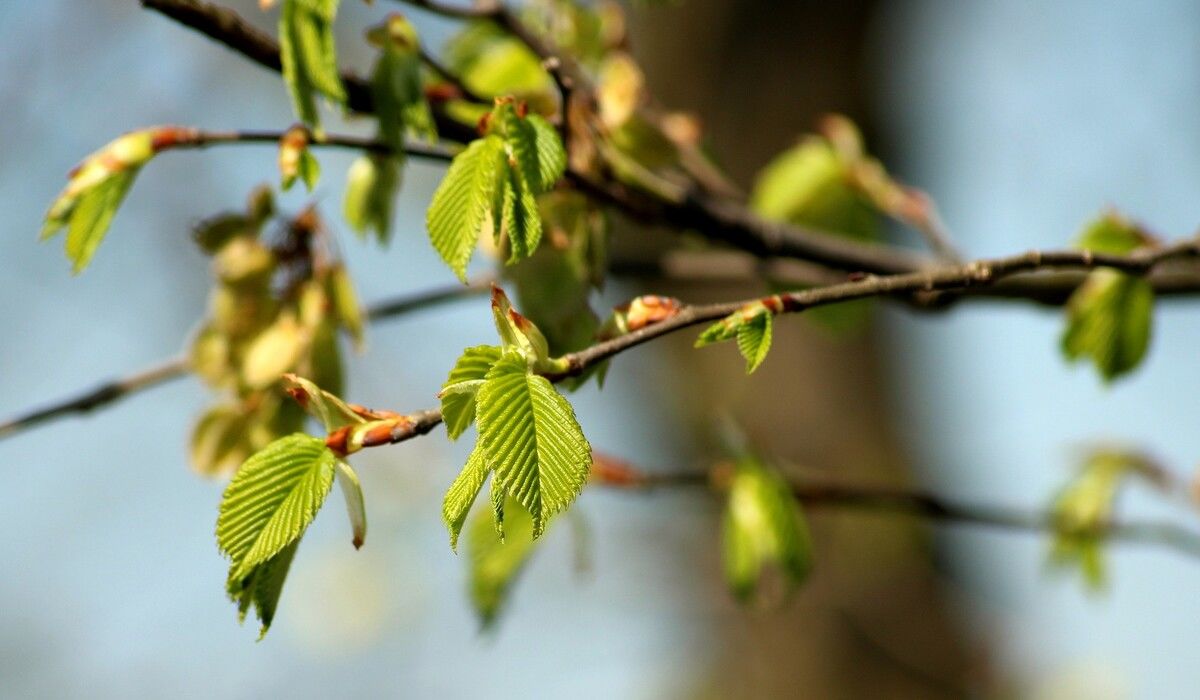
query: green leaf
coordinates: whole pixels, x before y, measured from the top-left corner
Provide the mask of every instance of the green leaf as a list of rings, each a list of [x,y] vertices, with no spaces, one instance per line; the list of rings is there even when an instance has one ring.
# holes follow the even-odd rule
[[[747,374],[752,373],[764,360],[771,346],[774,310],[782,308],[783,301],[776,295],[749,304],[705,329],[694,344],[698,348],[715,343],[735,339],[739,350],[747,362]]]
[[[1067,302],[1066,325],[1061,341],[1062,352],[1068,360],[1090,359],[1106,382],[1134,370],[1144,357],[1150,341],[1154,300],[1153,288],[1147,281],[1115,270],[1103,268],[1091,272]]]
[[[864,163],[861,154],[855,156],[822,136],[808,136],[795,146],[781,154],[768,164],[759,175],[751,195],[751,208],[767,219],[815,228],[833,235],[861,241],[873,241],[879,238],[880,216],[869,194],[856,184],[856,167]],[[815,308],[804,316],[842,333],[859,328],[869,317],[870,301],[856,301]]]
[[[476,383],[484,379],[488,371],[501,356],[501,348],[494,346],[476,346],[465,349],[450,372],[442,388],[441,399],[443,419],[450,439],[456,439],[475,421],[476,407],[476,393],[480,385]],[[465,384],[469,389],[465,391],[451,390],[451,388]]]
[[[745,458],[739,462],[730,489],[728,503],[723,522],[723,554],[726,577],[732,591],[741,600],[748,600],[755,594],[766,567],[773,566],[782,574],[788,590],[805,580],[811,568],[811,542],[804,519],[787,483],[755,459]]]
[[[1080,467],[1078,475],[1057,493],[1051,510],[1054,515],[1055,532],[1048,559],[1050,565],[1056,568],[1078,567],[1087,588],[1096,593],[1105,587],[1107,578],[1104,557],[1105,540],[1102,531],[1110,524],[1119,491],[1131,475],[1139,474],[1152,479],[1156,478],[1156,467],[1143,457],[1131,453],[1100,450],[1089,454]]]
[[[294,368],[308,346],[304,331],[292,313],[286,312],[278,317],[275,322],[260,333],[248,344],[242,359],[242,377],[246,386],[255,389],[263,388],[278,381],[283,374]]]
[[[603,213],[577,192],[553,191],[538,198],[544,232],[542,243],[531,257],[507,268],[505,273],[515,284],[517,298],[523,313],[533,321],[546,337],[551,355],[555,356],[580,349],[594,341],[600,323],[589,304],[590,291],[602,284],[606,270],[605,248],[607,236],[607,222]]]
[[[259,642],[264,638],[274,618],[285,580],[299,543],[298,539],[285,547],[277,554],[265,562],[257,566],[246,576],[240,579],[231,579],[227,584],[227,594],[238,606],[239,622],[243,622],[252,603],[255,608],[260,623]]]
[[[381,138],[395,149],[403,147],[406,131],[430,140],[436,139],[437,133],[424,93],[420,75],[420,43],[415,29],[407,19],[398,14],[392,14],[382,24],[368,31],[368,39],[382,50],[373,70],[372,83],[375,111],[378,119]]]
[[[327,294],[336,319],[351,337],[357,349],[361,350],[364,335],[365,315],[346,267],[339,263],[330,269],[326,278]]]
[[[739,327],[737,333],[737,345],[740,352],[747,362],[747,374],[753,373],[766,357],[772,341],[772,315],[768,313],[761,313]]]
[[[477,442],[464,467],[446,492],[443,503],[442,516],[450,535],[451,550],[456,550],[457,542],[470,509],[475,501],[490,470],[487,464],[485,452],[482,447],[482,442]]]
[[[346,102],[346,95],[338,70],[333,28],[339,0],[284,0],[279,23],[280,47],[283,75],[291,96],[295,112],[302,121],[311,127],[318,138],[323,137],[317,105],[317,93],[321,94],[339,104]]]
[[[1076,242],[1077,247],[1094,252],[1119,255],[1126,254],[1153,242],[1147,233],[1117,212],[1109,211],[1088,225],[1080,235]]]
[[[365,510],[365,500],[359,478],[349,464],[338,459],[335,463],[335,474],[344,497],[352,529],[352,544],[357,549],[361,548],[365,541],[367,522]]]
[[[219,548],[231,559],[230,579],[235,581],[247,578],[256,567],[273,557],[301,536],[323,503],[331,487],[334,475],[336,458],[321,439],[297,433],[276,440],[249,458],[238,471],[224,493],[220,507],[216,531]]]
[[[505,348],[513,348],[520,352],[532,367],[549,362],[549,351],[547,341],[535,324],[514,309],[505,293],[499,286],[492,286],[491,304],[495,326]]]
[[[530,114],[523,116],[511,100],[498,100],[492,115],[492,122],[499,122],[499,127],[507,142],[520,172],[521,177],[534,194],[541,194],[550,190],[566,170],[566,153],[558,133],[544,118],[536,114]]]
[[[485,627],[493,623],[506,601],[515,580],[533,552],[534,522],[529,513],[516,502],[510,499],[504,506],[505,522],[509,537],[503,539],[494,526],[492,513],[482,510],[476,513],[467,529],[467,560],[469,568],[469,592],[471,601]]]
[[[189,456],[191,464],[196,471],[205,476],[214,476],[231,472],[245,460],[247,453],[245,437],[247,432],[248,422],[246,413],[235,406],[218,405],[206,412],[195,425],[190,442]]]
[[[522,259],[529,257],[541,242],[542,234],[542,226],[535,195],[518,170],[510,167],[507,171],[507,178],[504,188],[502,215],[503,231],[507,236],[510,248],[508,264],[513,264]]]
[[[488,372],[485,385],[478,391],[477,404],[480,437],[499,485],[528,510],[533,520],[533,537],[541,535],[549,518],[569,505],[580,492],[586,480],[591,460],[590,447],[568,401],[557,393],[547,379],[531,372],[525,359],[518,352],[506,352]]]
[[[116,212],[132,184],[135,174],[131,172],[123,172],[106,180],[80,197],[69,221],[65,247],[68,258],[73,261],[72,273],[79,273],[87,266],[105,235]]]
[[[357,158],[348,171],[346,188],[343,203],[343,212],[347,222],[361,237],[369,228],[375,231],[377,240],[385,246],[390,240],[393,215],[393,204],[400,185],[400,168],[395,158],[371,154]]]
[[[456,155],[433,197],[427,216],[427,225],[433,246],[460,279],[466,281],[466,267],[484,226],[499,226],[501,217],[499,204],[503,201],[503,180],[506,167],[504,141],[495,135],[473,141],[462,153]]]
[[[478,94],[494,96],[511,94],[530,103],[540,113],[551,113],[557,106],[556,86],[551,76],[541,65],[541,59],[522,42],[514,38],[489,21],[473,21],[465,24],[462,31],[448,42],[445,51],[447,62],[452,71],[461,77],[468,87]]]

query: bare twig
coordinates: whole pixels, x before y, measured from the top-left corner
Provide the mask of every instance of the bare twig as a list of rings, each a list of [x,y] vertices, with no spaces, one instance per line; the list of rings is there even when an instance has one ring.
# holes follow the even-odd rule
[[[0,423],[0,440],[22,430],[35,427],[48,421],[73,413],[85,413],[114,402],[126,396],[146,390],[184,376],[188,368],[186,358],[176,357],[161,362],[122,378],[110,380],[77,395],[41,408],[28,411]]]
[[[74,414],[86,413],[141,392],[183,377],[188,373],[188,360],[182,356],[165,360],[121,378],[107,381],[94,388],[42,407],[21,413],[0,423],[0,439],[10,437],[24,430],[36,427],[48,421]],[[484,293],[490,289],[492,278],[484,277],[463,285],[457,284],[383,300],[367,308],[367,317],[373,321],[382,321]]]
[[[794,257],[813,261],[839,270],[890,273],[915,270],[932,264],[931,260],[886,247],[854,242],[809,229],[766,221],[752,214],[740,203],[715,199],[697,194],[676,202],[660,200],[613,183],[597,183],[586,175],[571,170],[567,175],[582,190],[620,208],[632,216],[679,228],[692,229],[713,240],[727,243],[761,256]],[[197,0],[140,0],[144,5],[205,34],[272,70],[279,71],[278,45],[270,38],[257,31],[232,11]],[[536,42],[539,54],[548,58],[557,55],[513,17],[501,4],[487,3],[475,8],[457,7],[438,2],[414,2],[418,6],[455,17],[487,17],[521,29],[521,39]],[[349,106],[353,111],[369,113],[374,110],[369,84],[352,75],[343,74]],[[450,139],[471,139],[475,134],[471,127],[448,120],[438,120],[439,132]],[[562,71],[580,88],[588,83],[571,62],[560,57]]]
[[[791,489],[796,498],[810,508],[845,508],[908,515],[945,523],[983,526],[1005,530],[1055,533],[1059,526],[1054,513],[958,501],[925,492],[881,487],[805,481],[791,481]],[[1183,554],[1200,558],[1200,534],[1172,523],[1140,521],[1111,522],[1091,533],[1100,538],[1121,542],[1165,545]],[[648,490],[683,487],[711,487],[715,481],[710,474],[699,472],[643,473],[624,466],[616,479],[593,479],[594,483],[607,487],[631,490]]]
[[[156,145],[164,149],[191,149],[206,148],[213,145],[259,143],[276,145],[287,132],[275,130],[237,130],[207,131],[189,127],[162,127],[170,130],[170,140]],[[318,138],[310,134],[309,146],[343,148],[391,155],[395,150],[383,141],[355,136],[330,134]],[[445,146],[409,141],[405,141],[404,155],[447,162],[453,158],[455,152]]]

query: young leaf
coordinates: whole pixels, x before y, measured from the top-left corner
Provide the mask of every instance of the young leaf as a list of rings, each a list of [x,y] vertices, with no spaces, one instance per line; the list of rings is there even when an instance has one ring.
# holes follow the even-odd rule
[[[530,256],[540,243],[542,236],[542,226],[535,195],[518,169],[508,168],[503,193],[502,217],[503,231],[507,236],[510,248],[508,263],[511,264]]]
[[[337,396],[320,388],[313,382],[303,377],[293,374],[283,374],[285,390],[306,412],[320,420],[325,429],[330,432],[346,425],[366,423],[365,419]]]
[[[332,485],[336,458],[322,439],[297,433],[276,440],[249,458],[238,471],[224,492],[217,521],[216,534],[219,547],[231,560],[229,580],[238,583],[301,536],[323,503]]]
[[[280,140],[278,162],[281,178],[281,188],[286,191],[290,189],[298,177],[304,182],[307,190],[311,192],[319,179],[320,173],[319,163],[309,150],[309,131],[302,125],[297,125],[287,130]]]
[[[534,322],[545,335],[552,355],[559,355],[580,349],[594,341],[599,322],[589,303],[590,291],[602,285],[606,269],[607,220],[602,211],[577,192],[557,190],[538,197],[544,235],[541,244],[528,259],[505,269],[506,276],[514,282],[518,302],[522,312]]]
[[[811,567],[811,541],[801,512],[786,482],[753,458],[745,458],[738,464],[730,489],[728,504],[723,521],[723,551],[726,576],[731,589],[740,600],[752,598],[767,565],[774,565],[783,576],[788,590],[806,578]]]
[[[274,383],[286,372],[294,368],[307,346],[304,330],[292,313],[285,313],[280,315],[274,323],[252,340],[246,350],[242,363],[242,377],[245,384],[252,388],[262,388]]]
[[[895,192],[899,186],[892,182],[874,160],[864,157],[856,129],[844,120],[833,121],[850,127],[836,130],[841,134],[811,135],[770,162],[759,175],[751,195],[751,207],[764,218],[812,227],[836,236],[865,241],[877,240],[880,228],[879,206],[871,192]],[[869,318],[870,302],[856,301],[815,308],[805,316],[837,331],[853,330]],[[865,170],[871,174],[871,188],[864,187],[859,174]]]
[[[367,526],[364,498],[360,480],[349,464],[338,459],[335,463],[335,474],[343,494],[352,528],[352,544],[357,549],[361,548],[365,541]]]
[[[1153,238],[1138,226],[1115,211],[1109,211],[1089,224],[1080,235],[1076,242],[1078,248],[1095,252],[1118,255],[1127,254],[1141,247],[1154,243]]]
[[[260,623],[259,642],[264,638],[274,618],[285,580],[299,543],[298,538],[265,562],[257,566],[246,576],[240,579],[230,579],[227,583],[227,594],[238,606],[239,623],[243,621],[252,603]]]
[[[553,79],[541,64],[541,59],[522,42],[503,31],[492,22],[476,21],[465,24],[463,30],[449,41],[446,47],[447,62],[452,71],[461,77],[471,90],[481,95],[499,95],[510,94],[528,102],[541,113],[552,113],[558,106],[557,92]]]
[[[465,350],[449,374],[440,394],[443,418],[449,437],[453,440],[458,438],[475,420],[476,408],[476,393],[482,380],[501,355],[501,348],[494,346],[475,346]],[[463,387],[463,391],[453,390],[454,387]]]
[[[1112,269],[1099,269],[1090,273],[1068,301],[1066,309],[1067,324],[1061,340],[1062,351],[1067,359],[1075,361],[1085,357],[1091,360],[1105,381],[1110,381],[1136,368],[1144,357],[1150,340],[1154,299],[1153,289],[1147,281]]]
[[[487,465],[486,455],[482,447],[482,442],[478,442],[468,458],[464,467],[446,492],[443,503],[442,516],[450,535],[451,550],[456,550],[457,541],[470,509],[477,497],[490,470]]]
[[[1092,592],[1102,590],[1106,583],[1102,530],[1110,524],[1112,513],[1119,490],[1131,474],[1147,472],[1146,460],[1133,455],[1117,452],[1099,451],[1089,455],[1082,465],[1077,477],[1063,488],[1055,498],[1052,509],[1056,530],[1049,555],[1049,563],[1056,568],[1077,566],[1082,574],[1084,582]]]
[[[523,180],[534,194],[541,194],[550,190],[566,170],[566,153],[558,133],[544,118],[536,114],[521,114],[524,110],[515,105],[513,99],[499,99],[488,123],[496,123],[508,144]]]
[[[526,508],[533,519],[533,536],[540,536],[549,518],[569,505],[583,488],[591,461],[590,447],[568,401],[557,393],[547,379],[531,372],[524,357],[512,351],[505,353],[488,372],[486,382],[477,395],[479,433],[491,467],[496,471],[496,483]]]
[[[502,185],[506,166],[503,140],[496,136],[488,136],[474,141],[461,153],[455,156],[445,176],[434,195],[427,216],[427,225],[433,246],[460,279],[466,281],[466,267],[484,226],[499,226],[501,219]]]
[[[504,604],[515,580],[533,552],[534,523],[530,515],[513,499],[503,506],[509,538],[502,538],[495,528],[492,514],[485,510],[478,511],[467,528],[467,558],[469,569],[469,591],[471,601],[485,628],[493,623]]]
[[[246,414],[233,406],[219,405],[211,409],[203,415],[194,427],[190,443],[189,455],[192,466],[199,473],[206,476],[213,476],[230,472],[242,463],[247,455],[244,437],[247,429]]]
[[[347,222],[356,233],[363,235],[369,229],[374,230],[378,241],[385,246],[390,241],[393,212],[392,206],[400,184],[400,170],[395,158],[373,154],[368,154],[355,159],[348,172],[346,188],[343,203],[343,212]]]
[[[347,100],[338,70],[333,28],[339,0],[284,0],[279,21],[280,50],[283,74],[298,118],[313,129],[318,138],[323,137],[317,103],[318,93],[340,104]]]
[[[365,320],[364,310],[359,302],[353,283],[347,270],[344,265],[338,264],[329,270],[326,280],[328,287],[326,291],[336,318],[339,323],[351,337],[357,349],[362,348]]]
[[[513,309],[507,296],[500,287],[492,285],[491,305],[496,328],[505,348],[514,348],[520,352],[531,365],[548,362],[549,358],[548,343],[538,328],[528,319]]]
[[[739,327],[737,333],[737,345],[740,352],[747,362],[747,374],[753,373],[766,357],[772,341],[772,313],[761,313]]]
[[[45,240],[53,236],[65,226],[68,230],[66,241],[66,254],[73,264],[73,274],[82,271],[90,261],[108,229],[112,219],[141,167],[152,158],[156,151],[155,140],[162,129],[146,129],[121,136],[86,158],[72,173],[67,184],[46,213],[40,239]]]
[[[401,148],[407,131],[432,141],[437,136],[431,113],[426,102],[420,76],[420,43],[415,29],[407,19],[398,14],[392,14],[381,24],[368,31],[368,40],[382,50],[371,76],[375,110],[379,123],[380,138],[397,150]]]
[[[772,338],[773,314],[783,308],[783,302],[777,295],[749,304],[707,328],[701,333],[694,346],[698,348],[718,342],[736,339],[739,351],[747,361],[747,374],[752,373],[765,358],[769,350]]]

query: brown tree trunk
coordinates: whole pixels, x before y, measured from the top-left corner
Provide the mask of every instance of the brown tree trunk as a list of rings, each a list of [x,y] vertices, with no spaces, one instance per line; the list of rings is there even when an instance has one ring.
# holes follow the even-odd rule
[[[922,525],[892,517],[814,511],[809,517],[817,543],[817,570],[807,586],[784,609],[739,612],[715,582],[702,598],[713,638],[723,640],[720,652],[697,682],[696,694],[726,697],[935,697],[963,695],[970,671],[979,664],[948,608],[943,586],[932,569],[929,533]],[[665,107],[696,112],[703,119],[710,147],[738,185],[749,189],[755,172],[829,111],[846,112],[870,133],[863,39],[874,2],[777,2],[738,0],[687,0],[682,4],[632,12],[632,50],[646,68],[651,90]],[[675,411],[692,412],[693,445],[713,444],[703,436],[713,426],[712,406],[734,417],[758,448],[794,465],[794,470],[857,483],[906,484],[909,472],[887,419],[887,399],[877,355],[880,350],[872,331],[839,338],[803,319],[785,319],[777,324],[773,353],[756,374],[747,378],[733,348],[690,349],[691,338],[671,338]],[[662,291],[695,302],[748,297],[754,288],[696,286],[661,287]],[[716,571],[715,560],[700,568]]]

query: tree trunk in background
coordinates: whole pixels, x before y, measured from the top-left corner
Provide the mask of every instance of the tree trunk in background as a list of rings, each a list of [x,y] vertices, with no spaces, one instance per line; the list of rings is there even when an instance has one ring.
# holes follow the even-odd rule
[[[697,611],[713,626],[710,637],[723,640],[712,665],[700,671],[695,694],[725,697],[934,697],[962,695],[969,676],[983,671],[980,655],[970,649],[947,604],[946,585],[933,571],[930,534],[923,525],[889,516],[810,512],[817,548],[817,572],[784,609],[736,611],[733,601],[713,582],[711,594],[701,598],[710,609]],[[632,48],[647,70],[649,86],[665,108],[692,111],[702,117],[711,149],[740,187],[750,188],[754,173],[827,111],[845,112],[871,133],[866,106],[870,85],[863,67],[864,36],[874,2],[768,2],[761,0],[686,0],[680,4],[631,11]],[[905,484],[910,478],[887,418],[890,409],[871,331],[840,338],[797,317],[778,322],[773,353],[756,374],[747,379],[732,344],[696,351],[689,348],[693,337],[672,337],[669,349],[675,374],[665,395],[677,397],[671,410],[690,416],[696,460],[713,460],[713,452],[703,453],[715,416],[696,409],[714,407],[734,417],[758,449],[793,465],[794,473],[870,484]],[[745,297],[762,290],[752,288],[668,285],[655,289],[696,303]]]

